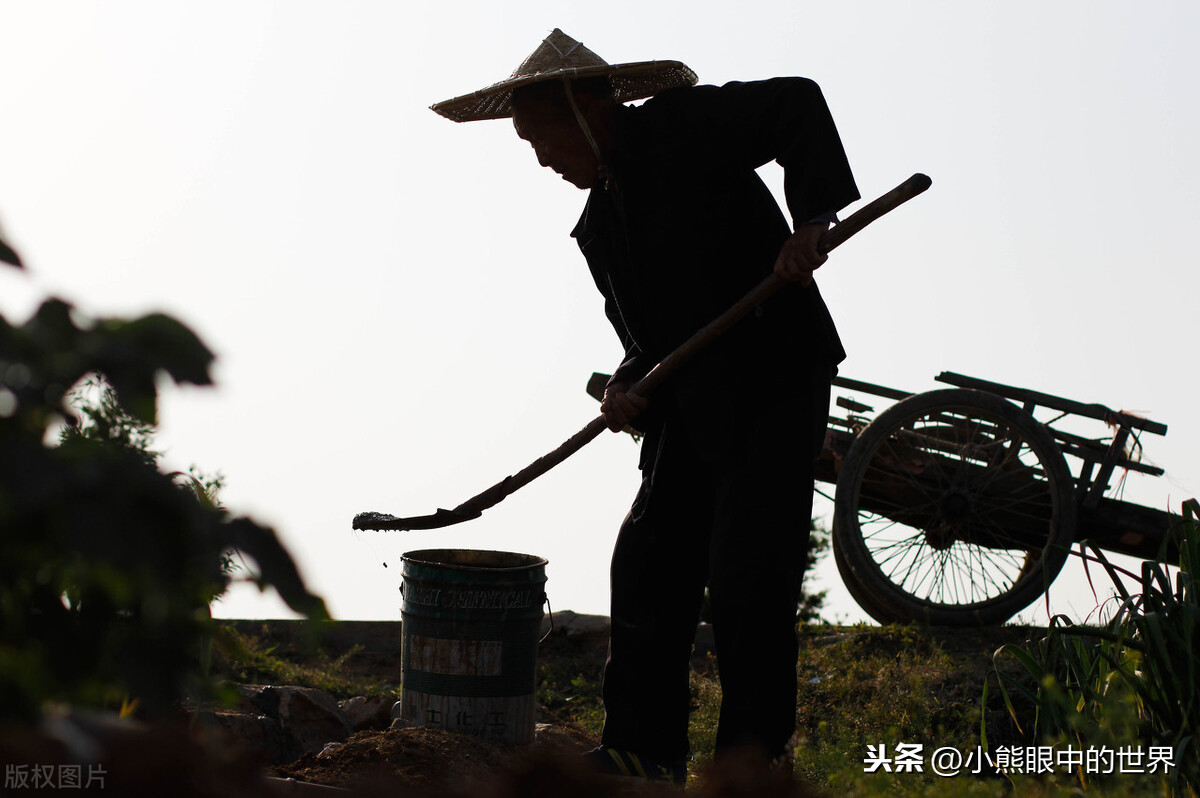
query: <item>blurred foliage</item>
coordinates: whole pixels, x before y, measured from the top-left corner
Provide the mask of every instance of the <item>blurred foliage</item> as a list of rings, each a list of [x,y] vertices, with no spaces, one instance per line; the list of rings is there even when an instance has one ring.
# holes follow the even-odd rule
[[[64,300],[51,298],[20,326],[0,316],[0,714],[32,718],[50,701],[97,706],[119,706],[136,700],[140,712],[151,716],[169,713],[181,697],[207,695],[211,686],[202,667],[214,626],[208,604],[228,586],[228,556],[233,551],[255,562],[259,587],[274,587],[291,608],[310,617],[328,617],[322,600],[306,590],[291,558],[272,530],[245,518],[232,518],[216,504],[212,481],[193,474],[180,479],[159,470],[147,443],[157,414],[157,381],[164,375],[179,384],[209,385],[212,354],[190,329],[167,315],[153,314],[134,319],[88,319]],[[107,387],[99,402],[78,413],[70,404],[71,391],[99,375]],[[4,244],[0,260],[17,264],[17,254]]]
[[[23,265],[18,255],[4,239],[3,232],[0,228],[0,261],[17,267],[18,268],[23,268]]]
[[[141,457],[148,463],[157,465],[161,453],[153,449],[153,438],[156,431],[155,425],[133,416],[122,407],[115,391],[102,376],[89,376],[67,394],[65,401],[74,413],[73,422],[63,426],[59,438],[63,442],[82,437],[122,448]]]
[[[152,448],[156,427],[130,415],[120,403],[115,391],[101,376],[92,376],[68,393],[68,404],[76,415],[74,423],[63,425],[61,440],[65,442],[78,438],[88,439],[119,447],[144,459],[149,465],[158,466],[161,453]],[[225,483],[222,474],[206,474],[193,465],[187,472],[177,471],[168,474],[203,506],[224,513],[218,494]],[[238,566],[229,550],[221,554],[221,571],[231,576]]]

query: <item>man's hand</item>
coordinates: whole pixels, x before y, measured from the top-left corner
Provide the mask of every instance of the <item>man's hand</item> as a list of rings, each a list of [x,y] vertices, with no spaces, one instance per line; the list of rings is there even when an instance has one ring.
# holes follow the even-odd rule
[[[610,430],[618,433],[631,424],[648,407],[648,399],[630,391],[633,383],[618,381],[607,386],[600,408]]]
[[[825,262],[828,256],[817,249],[820,236],[829,228],[827,223],[802,224],[787,240],[782,247],[774,267],[774,272],[784,280],[798,282],[806,286],[812,283],[812,272]]]

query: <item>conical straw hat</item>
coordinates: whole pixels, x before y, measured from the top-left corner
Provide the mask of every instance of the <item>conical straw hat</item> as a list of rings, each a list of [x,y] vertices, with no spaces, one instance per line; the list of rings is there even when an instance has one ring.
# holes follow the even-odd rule
[[[511,96],[514,89],[534,83],[555,79],[570,79],[607,76],[612,83],[615,100],[622,102],[645,98],[671,87],[696,84],[697,77],[691,69],[677,61],[650,61],[611,65],[580,43],[556,28],[517,68],[508,79],[471,93],[431,105],[432,110],[457,122],[512,117]]]

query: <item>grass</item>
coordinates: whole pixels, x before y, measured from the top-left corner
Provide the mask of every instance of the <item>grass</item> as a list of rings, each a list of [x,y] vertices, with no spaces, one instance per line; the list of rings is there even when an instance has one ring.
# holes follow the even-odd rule
[[[601,702],[600,678],[605,658],[603,649],[579,645],[563,637],[551,635],[539,646],[538,675],[536,694],[537,703],[557,718],[577,724],[591,735],[598,737],[603,723],[603,710]]]
[[[1064,616],[1053,617],[1043,635],[1029,647],[1005,646],[996,654],[1019,663],[1033,683],[1015,683],[1003,673],[997,681],[1007,706],[1015,695],[1025,698],[1037,708],[1029,725],[1031,737],[1062,745],[1074,743],[1082,746],[1155,746],[1170,753],[1175,764],[1171,786],[1177,793],[1195,795],[1200,783],[1200,641],[1200,593],[1194,580],[1200,569],[1200,503],[1188,501],[1169,541],[1179,547],[1179,569],[1173,581],[1161,562],[1143,562],[1140,575],[1114,566],[1099,548],[1083,542],[1081,556],[1103,568],[1118,593],[1109,620],[1101,625],[1076,625]],[[1136,593],[1127,588],[1120,576],[1132,579]]]
[[[1019,796],[1048,797],[1088,795],[1126,797],[1173,795],[1167,782],[1157,777],[1125,774],[1084,783],[1066,770],[1046,776],[939,776],[929,771],[929,756],[936,748],[949,747],[964,752],[977,752],[986,737],[990,746],[1027,746],[1021,731],[1032,725],[1037,712],[1034,702],[1015,695],[1008,704],[995,698],[986,702],[982,686],[998,667],[1012,685],[1037,686],[1018,662],[993,661],[993,654],[1000,645],[1031,645],[1041,630],[1025,627],[978,630],[923,629],[917,626],[849,627],[802,626],[794,769],[805,782],[830,793],[848,796]],[[603,719],[598,679],[603,666],[603,648],[585,648],[561,639],[548,640],[540,655],[538,701],[556,716],[576,723],[598,735]],[[691,676],[693,703],[690,737],[697,766],[711,759],[721,693],[713,660],[698,657]],[[922,745],[924,772],[864,772],[868,746],[884,745],[892,753],[900,743]]]
[[[955,656],[931,633],[914,626],[892,626],[880,628],[860,628],[834,635],[829,628],[815,627],[805,630],[799,666],[800,686],[795,760],[797,773],[809,783],[854,795],[926,794],[931,795],[994,794],[999,785],[966,778],[945,779],[926,772],[866,772],[865,760],[872,749],[891,759],[900,744],[921,746],[923,761],[934,749],[946,746],[971,751],[978,745],[977,732],[980,723],[979,686],[985,662],[980,656],[989,642],[975,638],[956,641],[968,644]]]
[[[268,642],[257,636],[243,633],[229,625],[221,626],[214,648],[213,667],[221,677],[238,683],[299,685],[318,689],[338,699],[396,691],[398,684],[379,680],[376,675],[366,675],[361,668],[352,667],[351,662],[361,653],[362,647],[357,645],[336,655],[321,650],[312,644],[294,648],[283,648],[278,644]]]
[[[1014,689],[1007,703],[993,687],[998,671],[1010,686],[1020,686],[1033,696],[1038,684],[1017,659],[992,656],[1000,646],[1033,647],[1044,630],[1026,627],[973,630],[928,629],[915,626],[857,627],[806,625],[800,628],[798,731],[795,741],[795,770],[802,779],[819,790],[848,798],[879,796],[1030,796],[1034,798],[1087,795],[1135,798],[1174,795],[1168,782],[1153,776],[1122,775],[1084,781],[1064,770],[1048,776],[939,776],[929,771],[929,754],[942,746],[970,753],[985,744],[992,747],[1035,744],[1025,738],[1038,716],[1036,701]],[[380,664],[356,656],[357,647],[340,653],[278,647],[250,634],[235,634],[241,654],[220,654],[222,672],[239,681],[265,681],[313,686],[340,697],[395,689],[395,683],[379,682]],[[604,660],[604,645],[578,643],[555,634],[540,647],[536,700],[554,717],[575,723],[597,737],[603,721],[599,682]],[[691,677],[693,709],[689,734],[697,767],[711,759],[721,693],[713,659],[696,657]],[[901,743],[922,745],[924,772],[865,772],[869,746],[884,745],[890,757]],[[387,674],[398,674],[399,662],[387,662]],[[993,684],[992,696],[983,694],[990,673]]]

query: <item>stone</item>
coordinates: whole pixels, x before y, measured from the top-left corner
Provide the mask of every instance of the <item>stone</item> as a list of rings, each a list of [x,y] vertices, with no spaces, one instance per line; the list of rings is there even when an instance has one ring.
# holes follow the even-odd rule
[[[319,758],[328,758],[345,746],[345,742],[328,742],[317,756]]]
[[[381,730],[389,727],[392,716],[391,711],[396,698],[392,695],[377,694],[370,696],[358,696],[339,702],[339,707],[349,723],[353,731],[374,730]]]
[[[295,760],[301,753],[290,735],[285,734],[279,720],[261,714],[227,711],[200,710],[194,713],[195,722],[224,742],[241,750],[251,752],[264,764],[285,764]]]
[[[326,743],[344,741],[353,731],[351,724],[334,699],[324,692],[311,688],[295,686],[255,685],[242,685],[239,689],[243,702],[248,704],[267,717],[275,719],[300,753],[308,752],[317,753],[323,749]]]
[[[543,621],[543,634],[551,630],[556,634],[564,635],[568,639],[576,641],[591,643],[606,643],[611,622],[607,616],[576,613],[572,611],[566,610],[553,613]]]
[[[285,732],[291,735],[303,752],[319,753],[327,743],[344,741],[353,732],[350,724],[334,700],[326,694],[316,689],[300,687],[279,687],[279,719]]]
[[[237,688],[239,696],[239,709],[256,712],[278,719],[279,698],[280,694],[278,687],[269,685],[238,684]]]

